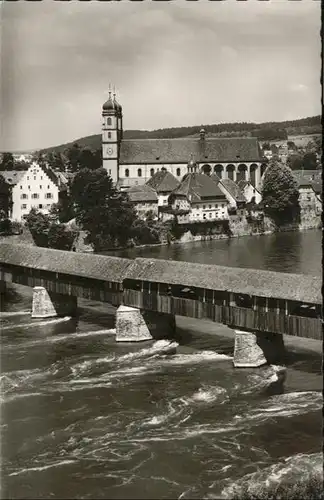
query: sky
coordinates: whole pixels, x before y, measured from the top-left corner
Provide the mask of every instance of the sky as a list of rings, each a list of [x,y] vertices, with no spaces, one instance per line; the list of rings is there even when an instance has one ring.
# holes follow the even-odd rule
[[[116,86],[117,98],[123,107],[124,129],[151,129],[241,121],[259,122],[296,119],[321,114],[321,75],[320,0],[291,1],[287,0],[210,1],[202,0],[189,2],[184,0],[132,2],[128,0],[105,2],[93,2],[44,0],[40,2],[2,2],[0,15],[2,19],[1,44],[1,110],[0,151],[25,151],[53,146],[101,132],[101,108],[108,95],[109,83]]]

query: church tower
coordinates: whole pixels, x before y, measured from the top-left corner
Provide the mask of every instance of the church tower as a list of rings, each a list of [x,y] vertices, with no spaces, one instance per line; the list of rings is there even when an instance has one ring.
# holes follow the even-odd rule
[[[102,110],[102,152],[103,166],[115,184],[118,182],[119,176],[119,162],[120,146],[122,138],[122,107],[117,101],[115,92],[114,90],[113,97],[110,87],[109,89],[108,99],[104,104]]]

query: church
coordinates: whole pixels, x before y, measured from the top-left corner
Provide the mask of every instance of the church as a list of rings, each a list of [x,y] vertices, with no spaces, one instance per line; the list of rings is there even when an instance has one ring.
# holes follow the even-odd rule
[[[259,190],[262,176],[266,167],[257,139],[252,137],[233,137],[227,138],[209,137],[203,128],[200,131],[199,137],[174,138],[170,139],[123,139],[123,115],[122,106],[116,101],[116,94],[109,91],[108,99],[102,106],[102,148],[103,166],[119,188],[125,190],[132,186],[145,184],[157,171],[166,170],[174,175],[180,181],[194,163],[196,171],[208,175],[216,174],[220,179],[230,179],[237,183],[241,180],[250,181],[253,186]]]

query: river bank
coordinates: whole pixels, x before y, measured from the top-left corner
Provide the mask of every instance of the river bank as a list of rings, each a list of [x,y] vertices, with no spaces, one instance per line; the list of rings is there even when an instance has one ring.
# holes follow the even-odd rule
[[[276,227],[269,217],[264,217],[260,220],[249,221],[244,217],[231,217],[227,227],[213,225],[209,221],[192,224],[179,225],[177,229],[177,235],[172,234],[167,230],[160,231],[160,241],[156,243],[134,244],[124,247],[115,247],[107,250],[104,252],[115,252],[126,251],[132,248],[142,249],[147,248],[167,247],[175,245],[181,245],[194,242],[198,242],[226,240],[237,238],[268,235],[285,232],[300,232],[320,229],[322,225],[321,215],[317,215],[309,212],[302,213],[300,223],[295,223],[287,224],[280,227]],[[31,245],[35,244],[29,230],[25,226],[21,234],[9,235],[4,236],[0,234],[0,242],[17,243],[21,243]],[[93,253],[92,245],[85,244],[86,232],[81,230],[78,235],[74,243],[74,247],[77,252]]]

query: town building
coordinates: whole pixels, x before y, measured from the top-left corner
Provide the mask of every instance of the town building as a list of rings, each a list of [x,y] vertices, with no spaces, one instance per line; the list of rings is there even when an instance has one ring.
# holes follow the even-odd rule
[[[252,201],[254,198],[254,203],[257,204],[261,203],[262,197],[261,192],[253,186],[251,182],[242,180],[238,182],[238,186],[243,193],[243,194],[245,198],[248,203]]]
[[[225,195],[214,181],[207,175],[198,172],[198,165],[191,161],[188,165],[188,172],[184,177],[180,184],[169,196],[169,206],[172,212],[180,215],[179,222],[194,222],[224,220],[228,219],[228,202]]]
[[[244,209],[246,202],[246,200],[242,192],[237,183],[230,179],[221,179],[215,174],[210,177],[218,186],[225,196],[231,209]]]
[[[152,188],[157,193],[158,199],[158,206],[161,207],[168,205],[168,199],[170,194],[179,186],[180,182],[174,175],[166,170],[163,166],[162,169],[154,174],[146,183],[146,185]]]
[[[299,198],[299,204],[302,211],[314,211],[315,215],[320,215],[322,210],[322,182],[310,180],[306,178],[299,178],[298,182]]]
[[[104,104],[102,110],[102,148],[103,166],[120,189],[126,189],[134,185],[144,184],[157,172],[164,168],[180,181],[187,172],[188,162],[191,158],[197,165],[199,173],[211,174],[215,173],[221,178],[229,178],[235,181],[251,179],[252,184],[259,188],[262,175],[266,167],[265,160],[259,147],[257,139],[252,137],[244,138],[219,138],[208,136],[202,128],[199,137],[193,137],[169,139],[123,139],[123,115],[121,105],[117,102],[115,93],[109,92],[108,100]]]
[[[67,181],[62,173],[58,175],[50,168],[45,166],[41,166],[34,162],[30,166],[27,171],[5,171],[0,173],[12,187],[12,206],[10,218],[16,221],[22,221],[29,212],[34,207],[44,214],[48,213],[51,207],[59,201],[60,192],[66,189]]]
[[[143,185],[136,185],[131,187],[127,192],[130,202],[134,205],[136,210],[139,217],[145,220],[148,214],[150,213],[157,218],[158,216],[158,196],[155,190],[145,184]]]

